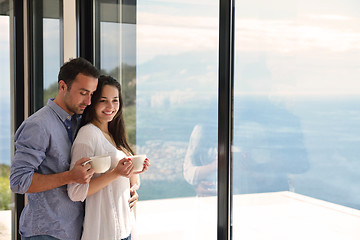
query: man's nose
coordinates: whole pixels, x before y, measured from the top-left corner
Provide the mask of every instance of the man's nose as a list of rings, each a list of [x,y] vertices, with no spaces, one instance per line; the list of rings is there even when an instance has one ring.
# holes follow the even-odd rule
[[[85,100],[85,104],[88,105],[92,104],[91,103],[91,96],[92,95],[88,94]]]

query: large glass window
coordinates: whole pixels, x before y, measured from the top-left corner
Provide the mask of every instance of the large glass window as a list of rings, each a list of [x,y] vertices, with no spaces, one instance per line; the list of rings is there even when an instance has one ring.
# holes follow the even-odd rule
[[[46,105],[48,98],[55,98],[58,88],[57,80],[59,69],[63,62],[63,58],[62,45],[63,43],[61,38],[63,29],[61,24],[62,12],[62,0],[43,0],[44,7],[43,28],[43,74],[44,77],[43,82],[44,93],[43,100],[44,105]]]
[[[1,75],[0,82],[1,86],[0,91],[0,165],[0,238],[10,239],[11,233],[11,194],[9,181],[9,177],[11,157],[11,120],[10,83],[10,28],[9,5],[9,1],[1,1],[0,6],[0,69]]]
[[[136,40],[136,5],[134,1],[125,2],[121,4],[116,0],[98,0],[96,5],[97,7],[95,10],[97,18],[96,19],[95,30],[98,41],[94,44],[99,48],[95,52],[99,53],[99,56],[94,56],[101,60],[97,61],[102,74],[110,75],[119,81],[122,86],[122,93],[125,108],[124,115],[129,142],[130,142],[135,149],[136,141]]]
[[[133,118],[126,118],[126,125],[131,142],[139,154],[147,154],[152,164],[149,171],[141,175],[141,186],[139,191],[140,201],[137,206],[138,235],[143,239],[216,239],[217,221],[217,134],[218,55],[218,1],[137,1],[136,5],[126,2],[117,8],[118,13],[113,13],[114,7],[104,16],[100,16],[100,42],[101,70],[118,78],[122,85],[127,105],[124,112],[132,112]],[[100,13],[113,1],[100,1]],[[117,22],[109,18],[110,12],[118,18]]]
[[[159,236],[167,234],[169,239],[176,235],[180,239],[216,239],[217,220],[216,216],[217,206],[217,121],[218,63],[218,1],[172,1],[168,2],[150,1],[138,2],[137,21],[137,122],[137,152],[146,153],[152,161],[151,170],[142,177],[141,199],[148,200],[139,204],[138,220],[143,220],[146,214],[152,215],[152,219],[156,218],[148,229],[138,229],[147,239],[156,239],[156,232]]]
[[[233,148],[234,172],[233,205],[234,239],[352,239],[360,237],[360,210],[358,188],[360,163],[359,157],[360,113],[358,106],[359,102],[360,85],[357,79],[360,69],[358,62],[360,52],[358,48],[360,41],[359,13],[355,9],[359,8],[359,3],[354,1],[274,1],[268,2],[260,0],[250,1],[237,0],[236,5],[236,25],[234,123],[234,144]]]
[[[170,239],[175,236],[179,239],[216,239],[217,183],[217,121],[218,63],[218,1],[172,1],[168,2],[152,1],[138,2],[137,17],[137,152],[147,154],[152,162],[151,170],[142,176],[142,187],[139,192],[141,199],[146,200],[138,204],[138,220],[141,225],[148,216],[147,223],[151,219],[154,224],[138,229],[145,239],[155,239],[161,236],[166,236]]]
[[[31,89],[33,102],[31,103],[33,112],[37,110],[47,103],[48,99],[55,97],[58,89],[57,82],[57,75],[62,64],[63,60],[62,33],[63,31],[61,21],[63,9],[62,0],[32,0],[30,3],[31,18],[30,16],[30,31],[31,41],[30,39],[31,49],[30,53],[32,61],[30,72],[31,76]]]
[[[360,130],[358,105],[360,89],[357,79],[360,37],[358,3],[354,1],[324,0],[313,1],[257,0],[251,1],[237,0],[235,26],[234,118],[232,155],[233,159],[233,198],[232,239],[355,239],[360,237],[360,200],[357,194],[360,164],[357,160]],[[122,83],[125,106],[125,119],[129,140],[136,152],[147,154],[152,163],[150,170],[141,175],[142,186],[139,191],[140,200],[136,208],[138,226],[137,233],[141,239],[216,239],[217,221],[217,195],[218,77],[219,1],[211,0],[178,1],[144,0],[135,1],[97,0],[95,4],[95,59],[103,73],[112,75]],[[42,106],[57,93],[57,74],[62,61],[62,0],[29,0],[30,52],[30,95],[31,113]],[[11,153],[10,112],[10,78],[9,1],[1,0],[0,5],[0,69],[2,74],[0,96],[0,140],[0,219],[9,219],[10,192],[8,178]],[[0,220],[0,238],[10,228],[9,221],[6,226]]]

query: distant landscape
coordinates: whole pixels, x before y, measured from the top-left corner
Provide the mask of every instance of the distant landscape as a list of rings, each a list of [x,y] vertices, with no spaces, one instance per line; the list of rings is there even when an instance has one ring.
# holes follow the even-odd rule
[[[269,156],[275,152],[286,152],[287,158],[283,166],[296,168],[296,160],[299,156],[299,146],[304,149],[303,155],[307,165],[300,171],[286,174],[291,191],[353,208],[360,209],[360,197],[357,192],[360,175],[359,147],[360,139],[360,113],[358,109],[360,99],[355,96],[297,96],[293,98],[293,104],[289,107],[275,101],[270,102],[286,110],[270,110],[269,99],[265,96],[235,96],[235,107],[234,111],[235,123],[234,141],[236,149],[242,149],[253,140],[252,136],[260,136],[265,131],[282,135],[282,141],[268,140],[253,143],[264,148],[255,151],[248,148],[247,153],[256,156],[257,162],[266,162]],[[183,165],[191,133],[195,125],[206,122],[217,125],[217,110],[207,108],[216,105],[216,94],[207,98],[200,94],[192,94],[196,89],[180,92],[171,92],[173,85],[163,86],[159,92],[156,74],[145,81],[135,82],[135,69],[129,65],[129,75],[123,84],[126,106],[124,111],[129,138],[137,153],[146,153],[151,160],[152,165],[148,172],[141,175],[142,185],[139,191],[140,199],[144,200],[196,196],[195,187],[185,181],[183,174]],[[1,143],[0,147],[1,157],[1,193],[6,194],[1,199],[0,207],[6,209],[9,199],[8,176],[10,161],[10,116],[1,122]],[[234,176],[247,176],[240,183],[236,179],[235,184],[246,185],[249,189],[253,183],[242,170],[242,166],[236,165],[234,169]],[[269,176],[269,171],[264,164],[262,170],[257,172],[258,179]],[[156,73],[156,69],[143,66],[142,70],[136,73],[141,79],[145,70]],[[46,92],[47,96],[52,96],[56,88],[52,85]],[[1,108],[2,116],[9,116],[9,109]],[[272,179],[281,174],[272,169]],[[169,75],[162,78],[171,78],[172,69],[169,69]],[[251,189],[259,189],[260,184],[255,184]],[[278,162],[266,166],[272,168]],[[278,191],[269,187],[266,191]],[[117,70],[108,74],[118,74]],[[297,136],[290,140],[288,136]],[[290,114],[290,118],[283,116]],[[252,123],[247,125],[243,122]]]
[[[272,142],[272,145],[267,145],[270,150],[253,152],[260,161],[266,161],[269,155],[281,152],[287,157],[287,163],[282,164],[284,169],[292,167],[294,171],[287,176],[290,185],[289,190],[312,197],[358,209],[360,209],[360,198],[357,193],[358,183],[360,179],[359,145],[360,141],[360,112],[356,109],[360,99],[348,97],[298,98],[296,104],[296,109],[292,111],[299,121],[298,125],[284,122],[280,125],[273,125],[269,122],[267,126],[273,126],[273,133],[278,132],[284,139],[280,142]],[[142,176],[142,186],[139,192],[143,200],[158,198],[168,198],[182,196],[194,196],[195,192],[183,178],[183,163],[192,129],[198,122],[191,109],[187,112],[183,109],[170,108],[165,112],[161,113],[155,109],[143,108],[137,108],[137,116],[142,119],[138,121],[137,130],[138,152],[147,154],[152,162],[151,169]],[[243,102],[256,105],[252,114],[259,114],[261,108],[261,101],[241,98]],[[272,116],[269,110],[270,117],[261,121],[276,121],[276,119],[287,119],[278,114]],[[265,167],[256,174],[265,176],[268,174]],[[298,154],[303,154],[304,166],[295,162],[302,156]],[[235,175],[242,175],[239,166],[233,169]],[[302,145],[304,154],[300,152],[298,143]],[[283,173],[271,170],[272,174],[278,175]],[[257,115],[253,115],[247,118],[260,119]],[[300,135],[293,134],[294,131],[299,131]],[[238,144],[242,141],[234,139]],[[207,116],[208,120],[214,116]],[[286,136],[294,136],[294,139]],[[272,191],[278,191],[275,187]],[[251,114],[250,110],[246,114]],[[235,134],[235,138],[240,136]],[[267,191],[271,191],[270,187]]]

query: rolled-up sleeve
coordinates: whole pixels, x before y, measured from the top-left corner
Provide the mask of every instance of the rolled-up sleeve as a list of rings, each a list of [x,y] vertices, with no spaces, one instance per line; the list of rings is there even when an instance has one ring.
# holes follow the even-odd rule
[[[71,162],[70,169],[72,169],[75,165],[76,161],[77,161],[82,158],[94,156],[94,151],[93,147],[90,146],[91,142],[90,140],[88,143],[79,143],[75,141],[72,148],[71,155]],[[73,201],[81,201],[83,202],[86,198],[88,192],[89,186],[89,184],[85,184],[73,183],[67,185],[68,193],[69,198]]]
[[[18,130],[15,135],[15,143],[16,151],[14,157],[12,161],[10,175],[10,187],[13,192],[22,194],[26,193],[31,184],[34,172],[38,170],[39,165],[42,163],[45,158],[46,149],[49,143],[48,139],[48,135],[40,125],[35,122],[31,122],[29,123],[23,123]]]

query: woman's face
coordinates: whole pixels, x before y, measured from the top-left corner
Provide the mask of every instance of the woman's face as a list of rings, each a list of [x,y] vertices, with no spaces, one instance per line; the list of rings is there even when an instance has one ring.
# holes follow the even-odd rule
[[[110,122],[114,117],[118,111],[119,109],[119,97],[118,90],[115,86],[105,85],[104,84],[102,91],[99,101],[96,105],[95,108],[96,119],[102,124]]]

